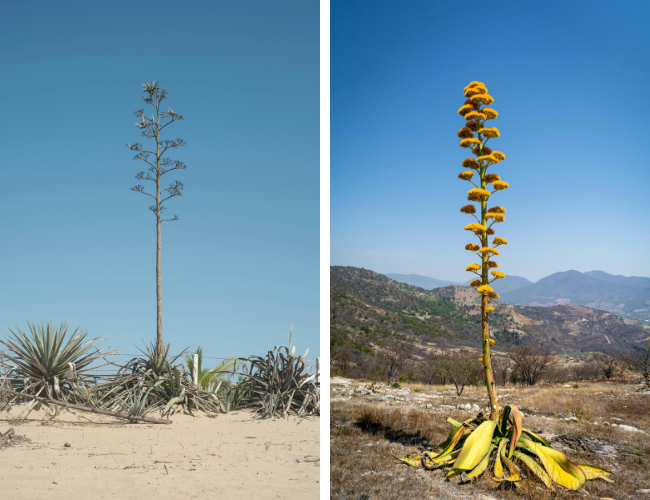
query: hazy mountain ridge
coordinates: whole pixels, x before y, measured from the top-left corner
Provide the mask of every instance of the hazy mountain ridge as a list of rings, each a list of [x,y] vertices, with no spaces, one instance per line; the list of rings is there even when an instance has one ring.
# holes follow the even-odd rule
[[[331,337],[353,339],[358,349],[369,348],[390,336],[425,347],[429,343],[449,342],[474,345],[480,337],[480,296],[470,287],[450,286],[428,290],[392,280],[385,276],[369,270],[350,267],[332,266],[330,270],[331,286]],[[625,351],[643,346],[649,330],[643,328],[638,321],[629,321],[610,313],[581,306],[563,305],[548,307],[514,306],[494,301],[495,312],[490,315],[491,331],[499,349],[522,343],[564,351]]]
[[[570,270],[570,271],[554,273],[534,283],[522,277],[507,275],[505,279],[497,280],[491,284],[495,291],[500,294],[502,301],[514,305],[545,306],[568,304],[580,305],[611,312],[629,319],[650,320],[650,278],[613,275],[600,271],[581,272]],[[451,285],[469,286],[469,282],[457,283],[419,275],[404,275],[391,273],[387,275],[397,281],[431,290]]]

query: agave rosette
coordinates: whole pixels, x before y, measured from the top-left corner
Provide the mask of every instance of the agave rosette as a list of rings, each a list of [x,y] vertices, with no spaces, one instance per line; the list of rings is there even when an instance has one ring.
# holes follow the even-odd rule
[[[447,440],[439,445],[441,450],[438,454],[426,453],[398,459],[412,466],[421,466],[427,469],[449,468],[447,479],[463,474],[470,480],[477,478],[487,471],[490,465],[493,480],[497,482],[509,482],[517,486],[520,481],[526,478],[523,469],[552,489],[554,483],[568,489],[579,489],[586,480],[601,479],[611,482],[612,472],[589,465],[575,465],[561,452],[552,448],[546,440],[530,430],[523,428],[521,414],[515,406],[504,406],[500,419],[490,420],[480,417],[469,419],[461,423],[449,417],[448,422],[454,426]]]

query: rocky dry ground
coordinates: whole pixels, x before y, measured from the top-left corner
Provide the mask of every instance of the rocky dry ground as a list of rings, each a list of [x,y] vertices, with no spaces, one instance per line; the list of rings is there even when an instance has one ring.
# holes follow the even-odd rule
[[[192,499],[236,498],[259,499],[296,498],[315,499],[319,497],[320,464],[312,459],[319,456],[320,437],[319,418],[298,419],[292,416],[287,420],[256,419],[251,412],[236,411],[211,418],[202,414],[173,416],[171,425],[130,424],[117,419],[86,413],[65,412],[53,420],[43,411],[33,412],[24,420],[20,418],[21,406],[0,414],[0,433],[10,435],[0,437],[0,498],[23,499],[149,499]]]
[[[588,463],[608,469],[618,475],[613,485],[600,481],[589,481],[581,492],[547,491],[538,484],[528,479],[518,492],[500,490],[487,475],[473,485],[445,483],[443,471],[425,471],[402,464],[390,455],[404,456],[425,449],[432,449],[446,438],[451,428],[446,419],[466,420],[486,408],[487,400],[484,388],[469,387],[457,398],[455,388],[405,384],[399,389],[380,384],[334,377],[331,381],[331,489],[334,497],[380,499],[401,496],[408,498],[477,498],[481,496],[496,498],[540,498],[563,497],[630,499],[650,499],[650,393],[635,392],[636,385],[608,381],[527,387],[508,387],[499,389],[500,402],[517,406],[522,412],[525,427],[543,434],[555,448],[564,452],[575,463]]]

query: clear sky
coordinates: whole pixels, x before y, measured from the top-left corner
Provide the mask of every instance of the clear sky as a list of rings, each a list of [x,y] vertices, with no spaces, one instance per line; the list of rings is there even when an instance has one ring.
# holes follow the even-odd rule
[[[187,170],[165,175],[168,182],[178,179],[185,184],[184,196],[168,201],[168,215],[179,214],[180,221],[162,223],[162,280],[164,336],[175,352],[201,344],[209,357],[263,355],[275,345],[287,343],[291,324],[298,351],[311,347],[310,360],[319,353],[319,6],[316,0],[277,1],[216,1],[6,2],[0,24],[0,93],[2,97],[0,170],[3,178],[0,264],[0,339],[15,325],[26,331],[28,321],[67,321],[95,336],[109,337],[104,345],[135,353],[133,345],[156,339],[155,216],[148,210],[149,198],[130,191],[145,163],[135,161],[125,142],[146,142],[134,125],[134,112],[142,107],[142,82],[156,79],[170,91],[166,103],[185,119],[166,128],[167,138],[182,137],[188,145],[168,156],[186,162]]]
[[[475,79],[485,83],[500,117],[492,122],[502,134],[488,145],[505,153],[507,159],[494,169],[511,187],[492,196],[491,203],[507,208],[506,221],[494,228],[510,242],[498,258],[502,271],[535,281],[554,272],[602,270],[611,274],[650,276],[650,230],[648,225],[650,170],[644,111],[650,84],[650,3],[646,1],[509,1],[486,3],[428,1],[331,1],[331,264],[364,267],[378,272],[413,273],[457,281],[470,279],[464,269],[473,260],[463,247],[475,238],[462,228],[474,218],[459,212],[471,184],[456,178],[469,151],[460,147],[457,132],[465,122],[456,112],[463,103],[463,87]]]

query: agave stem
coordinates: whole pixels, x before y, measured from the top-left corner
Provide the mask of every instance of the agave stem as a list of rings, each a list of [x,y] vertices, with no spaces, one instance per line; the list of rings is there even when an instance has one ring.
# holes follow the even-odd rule
[[[490,419],[493,420],[497,418],[500,408],[497,396],[490,356],[489,329],[487,309],[488,305],[488,296],[483,292],[481,302],[482,332],[483,356],[483,363],[484,367],[486,388],[490,402]],[[482,285],[488,285],[489,281],[488,276],[488,264],[489,256],[487,252],[483,252],[482,257]],[[481,224],[487,228],[487,221],[486,217],[487,209],[487,197],[481,196]],[[485,190],[486,186],[485,176],[487,167],[482,164],[479,171],[481,188]],[[483,230],[481,239],[483,248],[488,247],[488,239],[487,230]],[[483,148],[483,140],[479,132],[478,137],[481,142],[479,149],[482,156]]]

